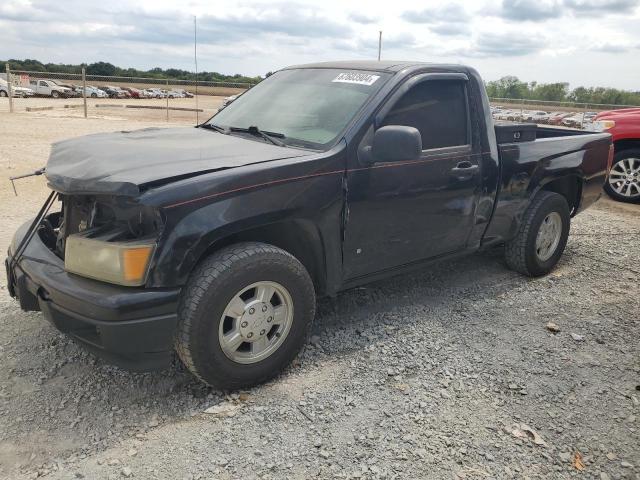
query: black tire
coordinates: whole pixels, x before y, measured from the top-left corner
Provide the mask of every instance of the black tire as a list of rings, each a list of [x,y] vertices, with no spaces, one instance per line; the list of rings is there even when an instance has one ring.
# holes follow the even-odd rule
[[[181,360],[194,375],[209,385],[222,390],[234,390],[249,387],[265,382],[278,374],[291,363],[307,340],[315,313],[315,293],[312,280],[303,265],[294,257],[285,251],[271,245],[253,242],[236,244],[225,248],[205,259],[196,267],[183,291],[178,308],[178,325],[176,339],[176,350]],[[287,289],[293,303],[293,321],[286,337],[277,349],[266,358],[255,363],[245,364],[231,360],[224,352],[220,344],[219,331],[225,310],[231,299],[248,286],[261,281],[276,282]]]
[[[8,93],[6,91],[2,90],[0,92],[0,97],[7,97],[8,95]]]
[[[634,188],[632,195],[627,196],[617,192],[609,182],[609,178],[607,178],[604,187],[605,191],[613,200],[630,203],[640,203],[640,192],[636,192]],[[640,149],[629,149],[627,150],[623,150],[615,154],[613,159],[612,170],[616,167],[616,165],[628,159],[640,159]],[[640,172],[636,172],[636,176],[632,179],[640,188]]]
[[[53,98],[59,98],[60,95],[58,91],[52,91],[51,96]]]
[[[506,263],[511,269],[528,276],[535,277],[547,274],[555,267],[565,248],[570,230],[570,211],[566,200],[561,194],[543,191],[537,194],[525,214],[518,232],[515,237],[506,243],[505,250]],[[547,259],[541,261],[536,249],[536,238],[545,218],[554,212],[559,215],[561,222],[560,238],[551,256]]]
[[[97,94],[96,93],[92,93],[91,96],[91,98],[97,98]]]

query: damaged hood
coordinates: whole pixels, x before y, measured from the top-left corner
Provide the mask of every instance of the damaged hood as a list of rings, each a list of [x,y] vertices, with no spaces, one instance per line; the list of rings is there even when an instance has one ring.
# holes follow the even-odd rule
[[[51,188],[59,192],[69,194],[115,194],[131,196],[138,195],[142,186],[233,167],[274,160],[306,156],[312,153],[291,148],[281,147],[237,136],[227,135],[201,128],[181,127],[177,128],[152,128],[128,132],[105,133],[90,135],[63,141],[53,144],[45,174]]]

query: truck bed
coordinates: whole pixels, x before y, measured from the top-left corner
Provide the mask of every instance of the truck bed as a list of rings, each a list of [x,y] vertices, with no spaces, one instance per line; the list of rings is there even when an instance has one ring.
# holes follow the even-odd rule
[[[518,184],[544,185],[542,178],[554,179],[559,175],[569,176],[573,175],[577,178],[589,179],[597,177],[600,191],[607,172],[607,160],[612,137],[606,133],[597,133],[573,129],[542,127],[532,124],[496,124],[495,129],[501,163],[501,186],[512,185],[515,180]]]
[[[546,189],[545,185],[555,180],[564,179],[560,184],[569,196],[575,196],[575,204],[570,206],[574,215],[593,203],[600,197],[607,172],[607,160],[610,154],[611,138],[610,134],[588,132],[579,130],[538,126],[534,124],[496,123],[495,130],[500,162],[500,178],[496,203],[492,221],[485,235],[485,242],[490,244],[505,238],[512,238],[518,225],[516,219],[521,217],[538,189]]]
[[[546,138],[590,135],[592,132],[581,130],[558,127],[545,127],[532,123],[500,122],[495,122],[496,139],[498,144],[509,143],[521,143],[538,139]]]
[[[572,166],[581,169],[585,167],[584,163],[591,158],[591,151],[598,150],[604,153],[598,160],[597,165],[591,165],[590,171],[594,169],[605,173],[609,147],[611,143],[611,136],[606,133],[597,133],[574,129],[550,127],[542,127],[535,124],[513,123],[500,123],[495,125],[496,137],[499,153],[502,161],[503,173],[510,163],[527,164],[538,167],[544,166],[550,162],[554,164],[558,163],[559,159],[563,159],[563,167]]]
[[[544,164],[546,160],[559,158],[570,155],[576,156],[577,152],[587,153],[595,149],[604,151],[605,155],[599,158],[599,167],[604,172],[606,168],[606,159],[608,155],[608,149],[611,143],[611,136],[607,133],[598,133],[574,129],[550,127],[543,127],[529,123],[495,123],[495,129],[496,139],[500,155],[503,162],[516,162],[520,163],[524,160],[538,164]],[[587,158],[576,158],[570,163],[580,166]],[[517,157],[511,154],[506,153],[517,152]]]

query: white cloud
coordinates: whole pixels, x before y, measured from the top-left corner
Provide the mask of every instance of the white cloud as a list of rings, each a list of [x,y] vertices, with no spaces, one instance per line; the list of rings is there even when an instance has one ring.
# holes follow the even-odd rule
[[[640,71],[637,67],[640,41],[640,31],[629,26],[640,21],[640,0],[483,0],[479,2],[452,1],[445,5],[435,0],[408,0],[392,3],[357,0],[347,3],[336,0],[285,1],[281,0],[244,0],[224,4],[224,9],[210,1],[124,0],[97,1],[89,0],[4,0],[0,5],[0,30],[2,34],[2,56],[12,58],[35,58],[45,62],[72,63],[106,61],[123,67],[150,68],[157,66],[191,69],[193,64],[193,15],[198,15],[200,70],[257,75],[291,64],[328,60],[373,58],[377,56],[378,30],[383,30],[383,58],[441,62],[464,62],[476,67],[488,80],[509,74],[543,82],[567,81],[574,85],[598,85],[640,90]]]

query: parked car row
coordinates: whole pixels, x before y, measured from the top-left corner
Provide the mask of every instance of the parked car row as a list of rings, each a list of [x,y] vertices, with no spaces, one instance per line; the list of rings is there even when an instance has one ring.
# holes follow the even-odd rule
[[[491,107],[493,117],[497,120],[518,121],[530,122],[540,124],[545,124],[562,126],[574,128],[584,128],[590,124],[598,113],[596,112],[564,112],[562,111],[550,112],[539,110],[532,110],[510,109],[499,107]]]
[[[170,90],[155,88],[140,89],[132,87],[121,87],[109,85],[105,86],[98,86],[86,85],[86,97],[95,98],[193,98],[194,94],[183,89],[174,89]],[[55,80],[47,79],[30,79],[27,86],[13,86],[12,91],[14,96],[20,97],[35,96],[44,96],[54,98],[70,98],[83,96],[83,89],[82,85],[63,83]],[[0,78],[0,96],[5,97],[9,94],[6,80]]]
[[[194,94],[181,89],[167,90],[155,88],[141,89],[133,87],[121,87],[108,85],[98,87],[96,89],[103,92],[108,98],[192,98]],[[82,87],[74,86],[74,91],[78,92],[78,96],[82,96]],[[90,87],[95,89],[96,87]],[[100,97],[101,95],[95,95]]]
[[[191,98],[195,95],[182,89],[178,89],[168,90],[155,88],[141,89],[130,87],[104,86],[98,88],[104,91],[111,98]]]
[[[183,89],[176,89],[168,90],[155,88],[151,88],[143,91],[149,98],[193,98],[194,94]]]

